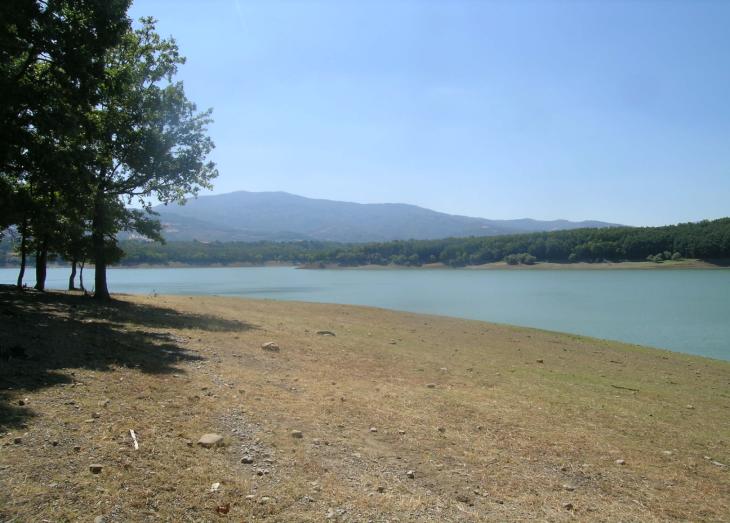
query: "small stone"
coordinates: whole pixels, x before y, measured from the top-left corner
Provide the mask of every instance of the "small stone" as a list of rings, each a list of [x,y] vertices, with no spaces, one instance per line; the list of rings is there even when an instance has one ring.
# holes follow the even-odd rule
[[[370,427],[369,431],[372,433],[377,433],[378,431],[379,430],[375,427]]]
[[[105,520],[104,516],[96,516],[94,519],[94,523],[105,523],[106,519]]]
[[[111,400],[107,398],[108,399],[104,399],[98,402],[98,406],[101,407],[106,407],[110,404]]]
[[[255,495],[248,495],[244,497],[246,500],[251,501],[255,500]]]
[[[55,447],[59,445],[59,442],[56,440],[55,440],[51,442],[51,445]]]
[[[536,362],[541,364],[545,362],[544,361],[543,359],[537,359]]]
[[[562,488],[567,491],[573,491],[575,490],[575,486],[569,484],[566,484],[562,485]]]
[[[563,503],[563,505],[562,505],[564,509],[570,511],[574,510],[574,507],[572,503]]]
[[[398,433],[401,435],[405,435],[406,433],[406,431],[401,429],[402,430],[398,430]]]
[[[95,419],[97,419],[101,417],[100,413],[96,412],[93,412],[92,414],[92,418]]]
[[[471,503],[471,499],[468,495],[464,494],[459,494],[455,497],[456,501],[462,503],[469,504]]]
[[[427,389],[428,388],[431,388],[432,389],[436,387],[436,384],[434,383],[430,383],[426,384]]]
[[[273,342],[267,342],[263,344],[262,344],[261,348],[266,351],[275,352],[279,352],[280,348],[278,344],[272,341]]]
[[[216,482],[212,484],[209,490],[210,493],[218,492],[220,488],[220,482]]]
[[[661,452],[663,453],[661,454],[667,455],[665,456],[670,456],[674,453],[672,451],[666,450]]]
[[[26,400],[22,399],[18,400],[18,405],[21,406],[25,406],[27,404]]]
[[[22,444],[22,437],[16,437],[13,439],[13,443],[16,444]]]
[[[412,479],[416,478],[415,477],[415,471],[411,470],[410,470],[406,472],[406,474],[407,478]]]
[[[325,336],[336,336],[334,332],[326,330],[318,330],[320,331],[316,331],[317,336],[318,335]]]
[[[444,427],[439,427],[438,426],[437,431],[441,433],[445,433],[446,432],[446,428]]]
[[[688,405],[690,404],[686,405],[686,408],[690,410],[693,410],[695,407],[692,405]]]
[[[99,464],[90,464],[89,467],[90,472],[94,474],[100,474],[103,468],[103,465]]]
[[[241,463],[248,464],[252,464],[254,461],[252,457],[248,455],[246,455],[241,458]]]
[[[292,430],[291,433],[291,437],[297,439],[302,439],[303,437],[303,432],[299,430]]]
[[[378,493],[382,493],[385,492],[385,487],[381,485],[377,487],[377,491]]]
[[[621,459],[618,459],[614,462],[618,465],[625,465],[625,460]]]
[[[270,502],[271,500],[271,498],[267,496],[260,497],[259,504],[266,504]]]
[[[223,445],[223,436],[215,433],[208,433],[201,436],[197,443],[200,446],[206,448],[210,448]]]
[[[80,452],[81,450],[81,446],[77,445],[73,447],[73,450],[76,452]]]

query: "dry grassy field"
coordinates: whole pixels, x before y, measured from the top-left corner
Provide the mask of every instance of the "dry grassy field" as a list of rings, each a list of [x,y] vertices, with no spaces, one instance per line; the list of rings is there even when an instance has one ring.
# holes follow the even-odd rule
[[[0,305],[0,521],[376,521],[729,521],[730,513],[730,363],[581,337],[470,321],[347,306],[200,297],[117,296],[116,302],[102,307],[78,295],[23,293],[1,288]],[[205,432],[222,435],[222,444],[207,449],[196,443]],[[266,342],[276,342],[279,351],[261,349]],[[134,430],[140,448],[135,450],[130,429]]]

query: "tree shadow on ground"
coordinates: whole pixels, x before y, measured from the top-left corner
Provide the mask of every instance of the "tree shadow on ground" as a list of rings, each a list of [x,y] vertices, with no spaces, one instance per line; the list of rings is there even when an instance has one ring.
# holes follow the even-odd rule
[[[239,332],[257,328],[249,323],[212,316],[184,313],[164,307],[119,301],[101,304],[85,296],[56,293],[22,292],[10,286],[0,286],[0,430],[23,426],[26,420],[33,415],[32,411],[18,404],[17,391],[30,391],[73,382],[72,369],[85,369],[106,372],[121,366],[137,369],[141,372],[159,374],[185,372],[176,366],[181,363],[202,360],[201,356],[184,347],[189,339],[173,335],[164,329],[193,329],[222,332]]]

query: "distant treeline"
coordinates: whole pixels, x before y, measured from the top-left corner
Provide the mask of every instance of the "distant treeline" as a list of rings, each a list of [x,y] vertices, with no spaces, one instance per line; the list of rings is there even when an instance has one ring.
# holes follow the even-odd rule
[[[505,261],[512,264],[529,264],[537,262],[583,262],[663,260],[684,258],[713,259],[730,259],[730,217],[717,220],[660,227],[584,229],[488,237],[452,238],[437,240],[414,240],[359,244],[350,244],[316,241],[278,242],[170,242],[163,244],[141,241],[123,241],[119,245],[124,253],[120,265],[156,264],[161,265],[177,263],[202,266],[215,265],[280,263],[351,266],[366,265],[388,265],[417,266],[433,263],[441,263],[455,267]],[[12,261],[12,244],[6,241],[0,244],[0,260]]]

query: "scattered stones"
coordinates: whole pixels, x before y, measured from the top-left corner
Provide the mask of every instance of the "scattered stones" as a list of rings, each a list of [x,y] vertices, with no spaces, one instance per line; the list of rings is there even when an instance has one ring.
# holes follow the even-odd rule
[[[618,459],[614,462],[618,465],[625,465],[625,460],[621,459]]]
[[[320,330],[315,332],[317,333],[315,334],[322,336],[336,336],[336,334],[334,332],[326,330]]]
[[[427,386],[426,387],[431,389],[436,388],[436,384],[434,383],[429,383],[425,385]]]
[[[252,464],[254,461],[252,457],[248,455],[246,455],[241,458],[241,463],[248,464]]]
[[[415,471],[411,470],[408,470],[406,473],[407,478],[412,479],[416,478],[415,477]]]
[[[103,468],[103,465],[99,464],[90,464],[89,467],[90,472],[94,474],[98,474],[102,472]]]
[[[279,352],[280,348],[278,344],[272,341],[271,342],[267,342],[261,345],[261,348],[266,351],[273,352]]]
[[[297,439],[302,439],[303,437],[303,432],[299,430],[292,430],[291,433],[291,437]]]
[[[220,434],[212,433],[208,433],[201,436],[197,443],[200,446],[204,448],[210,448],[223,445],[223,438]]]

